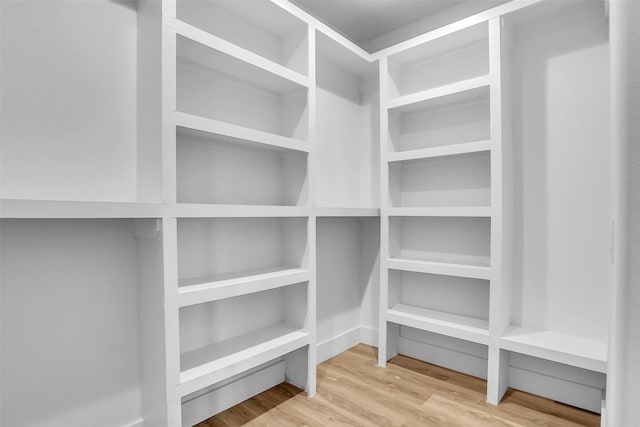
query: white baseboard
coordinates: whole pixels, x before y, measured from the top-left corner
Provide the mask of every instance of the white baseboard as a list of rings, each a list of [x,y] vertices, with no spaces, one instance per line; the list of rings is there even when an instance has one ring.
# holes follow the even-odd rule
[[[142,418],[131,423],[129,423],[123,426],[124,427],[144,427],[144,421]]]
[[[285,362],[281,361],[277,363],[257,371],[224,385],[198,397],[188,401],[182,404],[182,423],[183,427],[192,426],[202,421],[285,381]]]
[[[367,326],[360,326],[360,342],[371,346],[378,347],[378,330]]]
[[[319,364],[356,345],[361,342],[361,335],[360,333],[361,327],[356,327],[316,344],[317,362]]]

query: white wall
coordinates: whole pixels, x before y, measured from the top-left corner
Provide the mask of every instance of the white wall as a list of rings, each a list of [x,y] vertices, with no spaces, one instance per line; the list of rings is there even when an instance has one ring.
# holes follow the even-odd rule
[[[30,1],[2,0],[1,5],[1,125],[0,193],[3,198],[22,198],[79,200],[134,201],[136,196],[136,52],[137,20],[135,8],[129,3],[103,0],[87,1]]]
[[[634,427],[640,418],[640,338],[640,255],[640,63],[640,2],[625,0],[613,0],[610,5],[611,15],[612,76],[613,82],[612,107],[614,128],[613,137],[614,146],[618,148],[614,163],[620,170],[616,177],[622,188],[617,194],[617,215],[618,229],[616,249],[616,279],[612,309],[612,323],[610,344],[607,401],[607,425],[614,427]]]
[[[131,220],[1,220],[1,238],[0,281],[2,294],[0,323],[2,327],[0,380],[2,396],[2,416],[0,424],[7,427],[61,427],[91,425],[97,427],[125,426],[138,421],[141,415],[136,241]]]
[[[371,331],[377,326],[379,221],[377,218],[318,218],[317,227],[317,323],[318,361],[320,362],[356,344],[361,341],[361,333],[365,334],[363,341],[371,343],[366,334],[375,335]]]

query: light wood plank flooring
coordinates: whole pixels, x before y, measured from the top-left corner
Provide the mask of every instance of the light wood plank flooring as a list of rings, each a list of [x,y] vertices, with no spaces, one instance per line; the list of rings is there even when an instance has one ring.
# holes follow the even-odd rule
[[[280,427],[297,426],[400,426],[404,427],[461,426],[467,427],[506,426],[512,427],[525,426],[600,426],[600,416],[595,414],[522,392],[510,389],[498,407],[486,403],[486,381],[403,356],[397,356],[388,363],[387,370],[376,366],[376,348],[361,344],[318,365],[318,388],[316,397],[308,399],[305,392],[287,383],[281,384],[203,422],[197,427],[266,426]]]

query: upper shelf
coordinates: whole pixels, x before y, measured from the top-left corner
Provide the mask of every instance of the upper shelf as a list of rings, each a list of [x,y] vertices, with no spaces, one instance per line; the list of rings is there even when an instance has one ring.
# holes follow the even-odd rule
[[[485,98],[489,96],[489,89],[490,79],[488,75],[482,76],[410,94],[390,99],[387,104],[388,110],[399,113],[404,113],[422,110],[427,110],[451,104],[458,104],[472,102],[480,98]]]
[[[258,86],[279,93],[284,93],[310,86],[308,78],[279,64],[269,60],[218,37],[183,22],[170,18],[165,18],[167,28],[173,30],[180,36],[177,40],[177,54],[179,59],[184,62],[197,64]]]
[[[226,1],[178,0],[176,10],[178,19],[229,42],[249,52],[302,75],[308,75],[308,25],[304,22],[275,3],[270,1]]]
[[[305,141],[258,130],[187,113],[177,111],[173,113],[174,115],[174,120],[177,127],[177,132],[199,136],[204,134],[215,135],[217,140],[222,139],[237,144],[244,143],[241,141],[250,141],[279,150],[293,150],[303,152],[309,152],[309,144]]]
[[[388,96],[392,98],[419,92],[482,76],[489,73],[488,25],[484,22],[392,55],[389,58],[389,91]]]

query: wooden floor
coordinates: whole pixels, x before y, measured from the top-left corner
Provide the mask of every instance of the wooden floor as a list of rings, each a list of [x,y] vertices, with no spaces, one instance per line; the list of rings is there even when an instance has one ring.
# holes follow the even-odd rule
[[[525,393],[510,389],[498,407],[486,403],[486,381],[403,356],[397,356],[388,363],[387,370],[376,366],[376,348],[361,344],[318,365],[318,395],[308,400],[305,392],[287,383],[281,384],[201,423],[198,427],[217,426],[271,426],[275,427],[302,426],[404,426],[408,427],[451,426],[477,427],[494,426],[600,426],[599,415]]]

